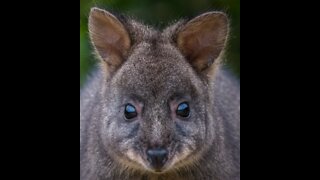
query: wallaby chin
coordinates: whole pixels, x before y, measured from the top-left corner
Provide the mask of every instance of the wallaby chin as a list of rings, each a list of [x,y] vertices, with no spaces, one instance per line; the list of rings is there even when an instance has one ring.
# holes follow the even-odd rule
[[[239,82],[220,69],[225,45],[227,41],[229,29],[227,16],[220,12],[208,12],[200,15],[190,20],[181,20],[160,31],[144,25],[130,18],[116,16],[107,11],[97,8],[92,8],[89,18],[89,31],[91,41],[99,60],[100,66],[81,92],[80,101],[80,179],[85,180],[122,179],[142,179],[149,180],[172,179],[176,180],[201,179],[221,179],[225,180],[240,179],[240,99]]]

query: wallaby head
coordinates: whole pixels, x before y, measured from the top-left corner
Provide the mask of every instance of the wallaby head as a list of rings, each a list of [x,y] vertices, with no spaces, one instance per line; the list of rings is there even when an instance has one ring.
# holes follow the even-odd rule
[[[213,144],[216,137],[215,128],[216,124],[212,112],[213,95],[211,83],[214,83],[214,79],[228,35],[228,20],[225,14],[218,12],[208,12],[192,19],[179,21],[161,31],[146,26],[129,18],[117,17],[103,9],[92,8],[89,19],[89,30],[92,43],[101,61],[101,67],[105,74],[101,94],[101,116],[97,125],[99,138],[103,148],[121,167],[146,173],[164,173],[184,168],[195,166],[204,153]]]

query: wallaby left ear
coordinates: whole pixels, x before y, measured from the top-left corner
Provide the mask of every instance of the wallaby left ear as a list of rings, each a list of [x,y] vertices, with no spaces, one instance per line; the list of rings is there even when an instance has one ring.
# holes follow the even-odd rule
[[[228,20],[227,16],[223,13],[219,12],[208,12],[196,17],[188,22],[179,29],[176,38],[176,42],[179,49],[185,57],[197,72],[202,72],[206,70],[214,64],[219,63],[219,57],[221,53],[224,48],[228,34]]]
[[[92,8],[90,13],[89,20],[89,31],[91,40],[98,54],[105,63],[108,68],[108,73],[112,73],[118,69],[122,65],[125,60],[125,56],[126,56],[130,48],[131,41],[128,32],[122,23],[112,14],[104,10],[97,8]]]

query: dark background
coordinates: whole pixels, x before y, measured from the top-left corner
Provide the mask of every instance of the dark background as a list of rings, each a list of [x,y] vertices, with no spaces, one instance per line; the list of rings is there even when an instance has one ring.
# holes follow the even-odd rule
[[[95,63],[96,59],[94,57],[91,44],[89,42],[87,24],[90,8],[94,6],[128,15],[131,16],[144,23],[155,27],[161,29],[174,20],[186,17],[192,17],[200,14],[204,12],[213,10],[226,12],[230,18],[231,26],[231,31],[226,53],[226,66],[229,67],[240,79],[240,0],[160,0],[99,0],[101,1],[93,0],[80,0],[80,88],[83,83],[87,74]]]

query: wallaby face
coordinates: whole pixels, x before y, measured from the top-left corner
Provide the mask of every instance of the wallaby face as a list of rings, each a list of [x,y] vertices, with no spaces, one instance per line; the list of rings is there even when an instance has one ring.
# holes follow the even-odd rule
[[[189,169],[196,166],[205,153],[212,147],[217,137],[217,124],[212,111],[214,101],[211,86],[214,82],[214,78],[220,62],[220,56],[226,42],[228,30],[228,23],[225,15],[218,12],[210,12],[199,16],[189,21],[180,21],[161,32],[145,26],[133,20],[123,19],[118,18],[106,11],[94,7],[90,12],[89,23],[90,36],[94,47],[101,60],[101,67],[104,75],[100,91],[99,112],[99,117],[95,119],[95,126],[97,130],[97,138],[104,153],[112,159],[120,168],[147,174],[165,174],[181,169]]]

